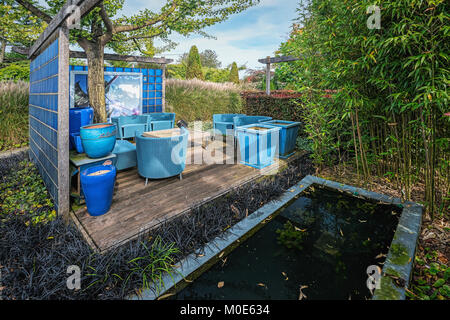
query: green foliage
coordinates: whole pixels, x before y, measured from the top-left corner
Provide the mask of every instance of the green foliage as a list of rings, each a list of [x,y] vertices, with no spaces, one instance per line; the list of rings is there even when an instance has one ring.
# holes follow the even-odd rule
[[[233,62],[230,70],[229,77],[228,81],[236,84],[239,84],[239,77],[238,68],[236,62]]]
[[[28,93],[29,83],[22,81],[0,81],[0,151],[24,146],[28,144],[28,105],[29,91]]]
[[[51,200],[44,184],[35,166],[30,161],[22,161],[18,169],[12,171],[0,180],[0,220],[7,219],[9,215],[21,215],[26,214],[30,216],[33,223],[45,222],[54,219],[56,215],[53,204]]]
[[[203,67],[203,72],[205,75],[205,81],[207,81],[219,83],[228,82],[229,80],[229,70],[227,69],[207,68]]]
[[[168,64],[166,68],[167,72],[167,76],[168,78],[181,79],[185,79],[186,75],[186,65],[184,64]]]
[[[301,96],[297,93],[290,91],[273,91],[269,97],[263,91],[245,91],[241,93],[244,100],[244,113],[251,115],[258,115],[269,116],[275,119],[283,120],[300,121],[302,120],[302,110],[298,107],[298,103]]]
[[[8,43],[15,45],[30,46],[38,37],[42,33],[46,26],[45,22],[33,15],[26,9],[13,0],[2,0],[0,3],[0,37]],[[39,7],[38,1],[29,0],[30,3],[38,7]]]
[[[368,1],[311,0],[301,2],[298,23],[294,26],[289,40],[281,45],[280,54],[303,57],[298,61],[279,64],[276,71],[280,82],[303,93],[303,98],[298,108],[303,108],[305,129],[313,143],[313,155],[317,165],[330,164],[351,157],[354,161],[358,174],[368,180],[373,174],[392,177],[401,188],[404,199],[410,199],[413,185],[424,181],[426,202],[429,213],[437,213],[436,203],[441,203],[440,208],[446,208],[444,196],[449,193],[450,141],[450,117],[445,117],[443,113],[448,112],[448,91],[449,13],[448,2],[441,0],[410,0]],[[366,9],[371,5],[381,6],[381,29],[368,29]]]
[[[217,54],[214,50],[207,49],[199,53],[201,64],[204,68],[205,67],[213,69],[220,69],[222,64],[218,59],[218,55]],[[189,53],[185,53],[179,58],[179,63],[184,64],[182,63],[187,64],[188,58]]]
[[[415,256],[415,265],[413,277],[410,288],[406,293],[408,298],[416,300],[450,300],[450,267],[448,267],[448,263],[442,263],[448,260],[442,258],[441,254],[431,248],[425,247],[422,253],[420,252],[421,256]]]
[[[212,121],[213,114],[218,113],[241,113],[242,109],[242,103],[239,92],[239,88],[235,88],[226,85],[195,80],[167,80],[166,85],[166,94],[167,110],[176,113],[177,119],[183,119],[188,122],[197,121]]]
[[[146,249],[147,255],[134,258],[128,262],[132,267],[128,276],[125,281],[125,284],[129,279],[129,278],[137,273],[142,280],[142,289],[148,289],[152,288],[156,290],[157,294],[164,288],[163,276],[167,274],[172,277],[173,266],[176,262],[175,257],[179,252],[179,249],[174,247],[175,243],[170,243],[168,244],[163,242],[159,235],[153,242],[149,249],[144,243],[140,243]]]
[[[293,225],[290,221],[289,221],[284,224],[284,229],[279,229],[275,232],[280,235],[277,238],[278,242],[283,245],[290,249],[294,249],[303,250],[303,246],[308,234],[306,230],[301,230]]]
[[[186,68],[186,79],[192,79],[196,78],[202,80],[204,79],[199,53],[197,48],[195,45],[191,47],[187,61]]]
[[[28,60],[23,60],[25,61],[13,62],[8,64],[4,67],[0,69],[0,81],[9,80],[24,80],[28,81],[29,79],[29,65],[30,65]]]

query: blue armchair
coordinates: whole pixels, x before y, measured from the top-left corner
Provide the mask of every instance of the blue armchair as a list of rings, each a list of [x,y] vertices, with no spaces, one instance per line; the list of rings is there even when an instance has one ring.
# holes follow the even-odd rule
[[[226,135],[228,129],[234,130],[234,125],[233,118],[237,117],[241,117],[246,116],[243,114],[214,114],[213,117],[213,127],[214,131],[219,131],[222,135]]]
[[[118,129],[117,132],[117,139],[131,138],[135,137],[137,131],[140,134],[144,132],[149,130],[147,125],[148,121],[148,115],[133,115],[131,116],[125,116],[111,117],[111,122],[116,125]]]
[[[169,129],[174,128],[175,122],[175,113],[152,113],[148,114],[148,121],[147,125],[148,131],[155,131]]]
[[[149,179],[160,179],[180,175],[180,180],[182,177],[182,172],[185,170],[186,163],[188,139],[189,131],[184,128],[180,128],[181,133],[180,135],[165,137],[145,137],[141,135],[136,135],[136,147],[138,172],[142,177],[146,178],[146,186]]]

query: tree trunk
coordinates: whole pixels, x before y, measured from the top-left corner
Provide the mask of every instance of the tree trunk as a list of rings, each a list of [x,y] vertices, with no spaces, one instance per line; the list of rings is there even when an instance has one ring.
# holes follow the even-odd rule
[[[98,43],[91,42],[87,43],[85,42],[82,46],[85,51],[87,56],[88,72],[88,92],[90,105],[94,110],[94,123],[102,123],[107,121],[106,105],[105,100],[104,64],[104,46]]]
[[[1,65],[4,61],[6,48],[7,43],[6,40],[1,39],[0,42],[0,63]]]

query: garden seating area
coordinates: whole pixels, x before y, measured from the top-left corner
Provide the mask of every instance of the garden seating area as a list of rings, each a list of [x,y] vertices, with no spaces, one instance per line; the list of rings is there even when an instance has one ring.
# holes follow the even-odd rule
[[[71,164],[76,168],[72,184],[74,194],[80,201],[72,202],[72,217],[92,247],[99,251],[104,251],[123,243],[156,226],[165,220],[183,213],[199,205],[272,171],[278,170],[280,164],[285,165],[285,161],[280,162],[275,155],[277,144],[269,142],[264,150],[260,150],[262,139],[270,138],[271,133],[281,131],[279,127],[263,122],[273,119],[269,117],[227,114],[214,116],[216,130],[212,136],[210,132],[196,131],[180,126],[174,128],[175,113],[155,113],[153,114],[123,116],[111,118],[111,122],[116,128],[115,136],[116,140],[111,152],[105,156],[97,159],[71,151]],[[110,207],[106,214],[95,215],[91,213],[87,194],[82,189],[83,170],[98,166],[105,170],[105,160],[117,170],[110,201]],[[221,130],[231,124],[236,139],[228,140]],[[206,161],[208,155],[213,156],[216,162]],[[91,126],[97,126],[90,124],[81,128],[82,132]],[[87,204],[83,205],[83,195]],[[231,154],[225,150],[234,150]],[[85,144],[91,142],[81,140]],[[297,159],[293,157],[287,161]]]

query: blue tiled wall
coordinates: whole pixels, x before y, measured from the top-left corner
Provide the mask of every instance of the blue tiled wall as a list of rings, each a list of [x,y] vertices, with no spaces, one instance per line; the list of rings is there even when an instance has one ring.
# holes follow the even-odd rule
[[[161,69],[130,68],[110,67],[105,67],[105,72],[127,72],[142,73],[143,77],[143,88],[142,107],[143,113],[162,112],[163,102],[163,70]],[[79,71],[87,71],[87,66],[70,66],[70,70]]]
[[[52,198],[57,206],[58,202],[58,151],[57,146],[58,116],[58,40],[56,40],[31,62],[30,67],[30,81],[29,114],[30,157],[37,167]]]

